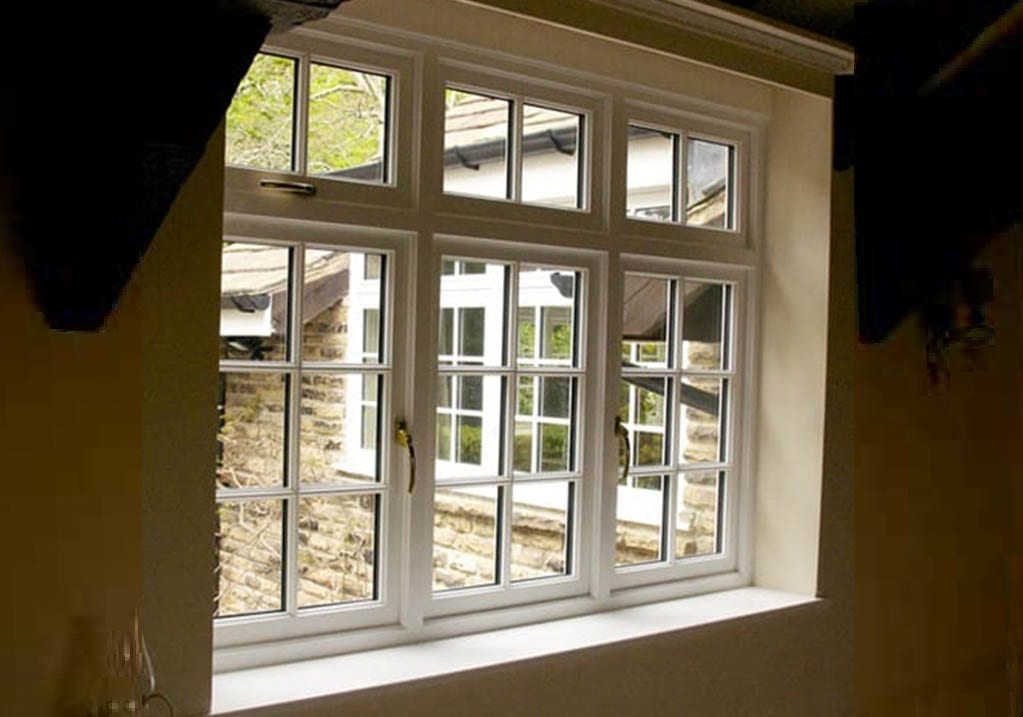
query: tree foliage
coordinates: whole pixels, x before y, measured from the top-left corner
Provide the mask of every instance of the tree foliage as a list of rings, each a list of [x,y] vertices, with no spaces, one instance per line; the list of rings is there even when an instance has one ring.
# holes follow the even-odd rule
[[[307,173],[320,174],[338,171],[381,160],[383,156],[387,106],[388,80],[383,76],[315,63],[309,65],[309,90],[306,108],[308,131],[306,138]],[[291,58],[259,53],[239,86],[227,114],[226,160],[228,164],[282,171],[294,169],[296,87],[298,82],[298,62]],[[378,179],[383,179],[382,163]]]

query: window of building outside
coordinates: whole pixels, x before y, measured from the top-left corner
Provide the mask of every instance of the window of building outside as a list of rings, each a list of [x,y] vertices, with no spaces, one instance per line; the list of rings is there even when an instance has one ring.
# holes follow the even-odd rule
[[[257,55],[227,114],[227,197],[247,195],[247,212],[228,214],[222,252],[215,615],[218,646],[237,646],[321,634],[357,635],[374,626],[401,625],[410,638],[431,618],[503,608],[501,624],[539,619],[554,599],[586,598],[592,611],[612,594],[643,600],[642,586],[670,586],[679,596],[700,590],[699,577],[732,575],[736,586],[749,582],[738,570],[744,476],[748,469],[744,394],[749,390],[752,261],[736,263],[722,247],[750,247],[747,183],[752,130],[683,112],[685,97],[652,110],[606,88],[537,82],[536,72],[488,74],[484,57],[472,82],[437,59],[428,59],[441,84],[426,84],[401,52],[311,41],[299,30]],[[314,198],[253,189],[247,178],[265,176],[307,182],[318,190]],[[561,225],[568,215],[600,219],[591,240],[566,240]],[[405,420],[416,450],[414,484],[409,454],[395,439],[396,420]],[[383,209],[364,225],[348,207],[364,196]],[[417,173],[421,200],[409,211],[403,182]],[[468,203],[468,224],[443,208],[447,196]],[[421,92],[422,105],[398,100]],[[622,138],[621,152],[604,140]],[[606,194],[621,201],[591,202]],[[617,415],[626,434],[613,431]]]

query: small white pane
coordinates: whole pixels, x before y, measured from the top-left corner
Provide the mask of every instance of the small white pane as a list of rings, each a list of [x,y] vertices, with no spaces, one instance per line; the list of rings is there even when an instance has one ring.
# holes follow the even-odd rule
[[[221,489],[264,487],[274,487],[283,485],[286,453],[286,409],[289,383],[286,375],[278,373],[222,372],[220,376],[219,417],[219,428],[217,436],[217,486]]]
[[[380,403],[382,374],[342,374],[305,372],[302,376],[299,426],[300,432],[300,476],[303,484],[339,484],[373,482],[379,479],[377,447],[379,443],[378,407]]]
[[[292,250],[286,247],[234,242],[223,242],[221,259],[220,359],[255,361],[282,361],[287,358],[291,284],[290,279]]]
[[[310,63],[309,82],[307,161],[309,174],[332,178],[358,180],[380,183],[387,181],[387,114],[389,103],[389,78],[381,75],[314,63]]]
[[[366,278],[364,268],[374,264],[380,274],[386,274],[386,257],[379,254],[307,248],[305,252],[302,311],[302,357],[304,362],[377,363],[381,360],[384,336],[381,331],[385,307],[386,283],[378,278]]]
[[[505,379],[499,376],[459,375],[440,377],[438,384],[436,427],[437,446],[436,473],[438,480],[501,475],[502,444],[504,392]]]
[[[724,440],[725,412],[728,382],[722,379],[701,377],[689,377],[681,381],[679,415],[680,459],[682,463],[710,463],[724,460],[725,444]]]
[[[215,617],[224,617],[281,610],[283,606],[283,587],[284,502],[279,500],[255,500],[218,503],[216,510],[216,534],[218,591],[215,601]]]
[[[687,160],[686,225],[734,229],[734,148],[728,145],[690,138],[687,149]]]
[[[475,486],[436,490],[434,502],[433,556],[433,591],[491,585],[497,582],[498,531],[500,504],[503,489],[495,486]]]
[[[379,496],[366,494],[347,496],[314,496],[299,500],[298,527],[298,571],[299,575],[297,601],[300,608],[374,599],[376,595],[377,538],[376,533]]]
[[[635,274],[626,274],[624,280],[622,338],[622,368],[668,368],[670,340],[673,311],[673,300],[676,282],[672,280]]]
[[[680,560],[687,558],[715,554],[721,552],[721,508],[722,492],[726,474],[722,471],[701,471],[682,474],[678,477],[676,532],[675,536],[676,558]]]
[[[238,86],[226,116],[226,139],[225,162],[230,165],[280,171],[293,170],[294,98],[297,60],[263,53],[259,53],[255,57],[247,73]]]
[[[579,276],[576,272],[523,265],[519,273],[519,306],[517,315],[518,359],[519,366],[576,366],[576,301],[579,284]]]
[[[727,285],[686,280],[684,284],[682,331],[682,368],[688,370],[717,370],[727,368],[729,364],[728,349],[728,340],[730,336],[731,308],[731,287]]]
[[[574,485],[566,481],[517,483],[512,488],[512,512],[511,577],[513,582],[552,576],[569,574],[569,537],[570,515]]]
[[[631,476],[626,480],[620,480],[617,488],[615,562],[616,566],[623,566],[655,562],[663,559],[663,527],[667,479],[662,476]]]
[[[505,264],[446,260],[451,262],[451,273],[441,275],[439,303],[440,307],[438,338],[438,358],[441,364],[492,366],[500,366],[505,364],[506,302],[506,289],[508,268]]]
[[[522,157],[522,201],[529,203],[571,208],[581,208],[580,192],[582,163],[582,117],[577,114],[558,111],[525,103],[523,107],[523,135],[521,139]]]
[[[677,191],[676,184],[680,159],[678,153],[678,135],[630,124],[628,131],[627,198],[627,216],[632,218],[666,222],[677,221]]]
[[[508,100],[499,99],[460,90],[446,89],[445,95],[444,180],[444,192],[490,198],[510,198],[508,147],[512,103]]]

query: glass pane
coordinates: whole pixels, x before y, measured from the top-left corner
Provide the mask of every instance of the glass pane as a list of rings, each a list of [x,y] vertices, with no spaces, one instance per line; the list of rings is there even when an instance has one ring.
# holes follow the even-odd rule
[[[690,370],[717,370],[728,367],[727,344],[730,320],[730,287],[724,285],[690,281],[685,281],[684,286],[682,368]]]
[[[377,536],[376,532],[379,497],[375,495],[351,495],[347,496],[317,496],[300,499],[298,518],[298,607],[303,608],[353,601],[370,600],[376,597]]]
[[[734,192],[733,166],[734,148],[728,145],[701,140],[689,139],[687,151],[687,184],[686,223],[690,225],[730,229],[734,228],[733,214]]]
[[[486,315],[485,307],[466,307],[456,310],[458,325],[457,337],[458,341],[457,350],[460,355],[473,363],[477,358],[482,359],[484,353],[486,329],[485,323]]]
[[[681,462],[686,463],[717,462],[724,459],[724,406],[728,405],[724,399],[728,381],[714,378],[690,377],[681,381],[680,394],[679,429]]]
[[[573,365],[575,352],[574,321],[577,289],[579,278],[576,272],[540,268],[535,266],[523,265],[519,273],[518,346],[519,365]]]
[[[504,391],[504,379],[499,376],[462,375],[458,376],[442,376],[438,383],[437,434],[437,479],[443,479],[501,475]]]
[[[520,376],[518,380],[513,462],[516,472],[562,472],[571,470],[573,461],[572,428],[574,379],[567,377]]]
[[[675,184],[678,164],[678,135],[633,125],[629,125],[628,133],[627,190],[627,216],[632,218],[659,221],[677,221],[676,196]]]
[[[310,64],[308,118],[307,164],[308,174],[381,183],[387,181],[387,120],[389,81],[386,76],[322,65],[314,62]]]
[[[379,361],[380,333],[380,313],[378,309],[363,309],[362,321],[363,339],[362,344],[363,360],[369,363],[373,363]]]
[[[664,368],[669,365],[669,334],[671,326],[672,307],[675,282],[671,280],[626,273],[624,278],[623,311],[623,333],[622,358],[624,367]]]
[[[218,559],[218,590],[215,615],[219,617],[280,610],[283,606],[282,587],[282,571],[284,548],[284,502],[279,500],[256,500],[252,501],[218,503],[216,511],[217,526],[215,536]]]
[[[558,111],[533,105],[525,104],[523,108],[522,164],[522,201],[531,203],[572,208],[581,207],[580,190],[582,117],[577,114]]]
[[[229,242],[224,242],[222,249],[220,320],[220,359],[263,361],[267,360],[282,361],[287,358],[287,340],[289,317],[289,283],[291,250],[285,247]]]
[[[452,308],[444,308],[441,312],[439,327],[438,354],[443,357],[448,357],[454,355],[454,316],[455,310]]]
[[[222,372],[220,376],[218,409],[219,421],[217,456],[217,483],[219,488],[272,487],[282,485],[284,479],[285,445],[285,427],[288,379],[281,373],[258,373]]]
[[[297,63],[294,59],[259,53],[254,59],[248,71],[238,87],[226,115],[226,145],[225,160],[228,165],[232,165],[272,170],[287,171],[294,169],[293,162],[294,92]]]
[[[441,277],[440,298],[441,311],[439,325],[438,347],[439,361],[443,364],[501,366],[505,362],[506,304],[506,291],[508,267],[504,264],[488,263],[482,273],[465,273],[458,271]]]
[[[512,102],[459,90],[445,89],[444,192],[491,198],[510,198],[508,151],[508,143]]]
[[[666,416],[667,397],[670,390],[670,379],[647,376],[623,377],[620,393],[620,406],[619,411],[629,432],[629,437],[632,451],[631,465],[662,465],[667,463]]]
[[[569,575],[568,535],[573,486],[569,481],[533,483],[516,483],[512,489],[511,581],[519,581],[557,575]]]
[[[474,486],[439,490],[435,491],[433,547],[433,587],[434,591],[496,584],[498,572],[497,529],[502,489],[496,486]]]
[[[615,557],[615,565],[622,566],[653,562],[664,559],[662,537],[666,495],[664,488],[667,484],[664,476],[630,476],[626,485],[620,479],[617,491],[617,511]]]
[[[334,374],[306,372],[302,377],[300,420],[300,475],[302,483],[336,484],[356,482],[378,481],[378,457],[379,433],[378,408],[383,378],[381,374]]]
[[[676,530],[676,555],[677,559],[718,553],[721,549],[721,498],[726,474],[715,470],[680,474],[677,507],[678,512]]]
[[[383,310],[385,283],[377,279],[366,279],[364,268],[370,259],[381,267],[385,266],[384,255],[306,248],[304,261],[305,267],[302,311],[303,319],[303,361],[310,362],[379,363],[381,356]]]
[[[451,461],[452,452],[452,415],[438,414],[437,419],[436,435],[437,443],[437,461]]]
[[[364,270],[363,274],[365,279],[370,280],[380,278],[382,274],[383,256],[376,254],[367,254],[365,257]]]
[[[565,472],[571,470],[571,444],[570,427],[566,425],[543,423],[539,425],[541,453],[540,458],[540,472]]]

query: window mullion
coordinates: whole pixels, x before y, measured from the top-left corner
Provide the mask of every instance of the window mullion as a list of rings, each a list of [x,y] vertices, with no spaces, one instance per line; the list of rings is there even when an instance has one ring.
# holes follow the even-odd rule
[[[675,539],[678,519],[678,497],[681,490],[682,473],[676,470],[681,461],[681,434],[682,418],[680,405],[682,382],[682,368],[684,364],[685,310],[685,287],[682,280],[676,278],[672,283],[673,290],[671,299],[673,319],[670,326],[672,352],[673,356],[669,359],[674,370],[668,381],[669,399],[665,401],[666,420],[668,428],[666,432],[668,464],[673,468],[668,477],[668,507],[664,529],[666,534],[665,547],[665,561],[670,566],[677,560]],[[685,181],[684,156],[680,171],[683,183]],[[683,200],[682,210],[684,215],[685,208]],[[686,143],[680,138],[683,148]]]
[[[304,176],[308,174],[307,159],[309,116],[309,102],[310,70],[311,62],[309,54],[304,54],[299,57],[295,98],[294,167],[297,173]]]
[[[517,407],[518,353],[519,263],[510,263],[507,272],[507,299],[505,309],[506,332],[505,339],[507,345],[504,363],[508,370],[505,390],[506,404],[504,415],[504,459],[502,468],[507,482],[502,489],[504,498],[499,508],[502,520],[501,525],[499,550],[500,580],[499,585],[506,588],[511,585],[512,524],[515,415]],[[521,116],[521,101],[516,101],[516,127],[520,126]],[[521,187],[521,167],[516,163],[517,186]],[[534,402],[536,399],[536,390],[534,389]],[[533,450],[535,455],[536,448],[535,444]]]
[[[300,420],[301,415],[303,299],[304,246],[300,244],[292,247],[292,263],[289,279],[291,286],[290,296],[289,339],[288,353],[294,367],[289,376],[287,427],[287,459],[286,474],[287,484],[291,496],[286,503],[284,561],[283,575],[285,598],[285,610],[290,616],[298,613],[298,524],[300,469]]]
[[[522,177],[523,149],[522,142],[524,127],[523,109],[524,103],[521,97],[516,97],[512,102],[512,120],[509,124],[509,136],[508,140],[509,154],[509,169],[512,178],[511,201],[520,202],[522,197]]]

